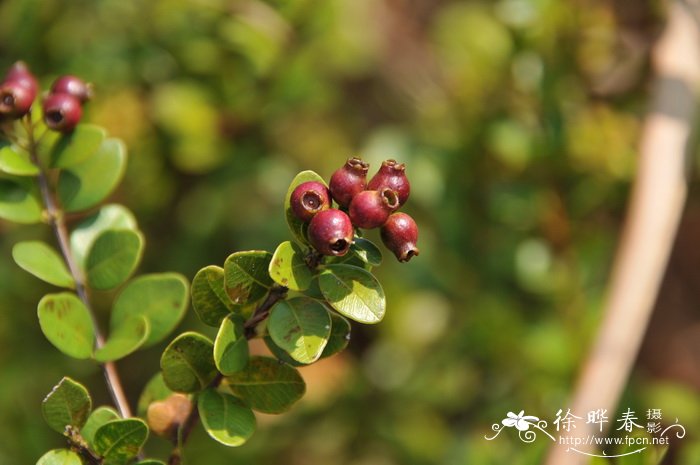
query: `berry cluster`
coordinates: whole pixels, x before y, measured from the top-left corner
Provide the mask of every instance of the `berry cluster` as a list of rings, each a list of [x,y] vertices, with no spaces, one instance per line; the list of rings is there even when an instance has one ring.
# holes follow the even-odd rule
[[[71,132],[78,124],[82,116],[82,104],[89,100],[92,93],[90,85],[75,76],[67,75],[58,78],[53,84],[43,103],[44,122],[50,129],[65,133]],[[29,70],[25,63],[20,61],[15,63],[9,70],[0,86],[0,118],[15,119],[21,118],[29,113],[39,91],[38,81]]]
[[[419,253],[417,246],[418,230],[415,222],[409,215],[395,211],[406,202],[410,193],[410,184],[405,173],[405,165],[392,160],[386,160],[371,180],[367,183],[367,173],[370,165],[358,158],[351,158],[331,176],[328,189],[322,182],[311,181],[300,184],[293,191],[290,200],[291,208],[295,216],[308,224],[308,238],[312,246],[322,254],[332,256],[342,256],[347,253],[353,241],[355,228],[372,229],[379,227],[382,240],[385,246],[394,253],[399,261],[406,262]],[[331,198],[336,202],[338,208],[332,208]]]

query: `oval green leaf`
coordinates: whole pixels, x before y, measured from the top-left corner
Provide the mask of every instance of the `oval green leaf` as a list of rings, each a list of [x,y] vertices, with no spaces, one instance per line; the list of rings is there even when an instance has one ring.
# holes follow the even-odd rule
[[[313,363],[319,358],[328,341],[331,330],[331,318],[324,305],[317,301],[306,297],[299,297],[280,301],[271,309],[267,327],[270,336],[276,345],[286,351],[293,359],[305,364]]]
[[[294,237],[300,244],[308,244],[306,237],[306,224],[295,216],[290,205],[291,194],[297,186],[305,182],[312,181],[316,181],[326,185],[326,183],[323,178],[313,171],[307,170],[308,171],[303,171],[296,175],[289,187],[286,195],[284,204],[285,214],[288,226]]]
[[[37,461],[36,465],[82,465],[82,462],[78,454],[68,449],[54,449],[45,454]]]
[[[65,376],[52,390],[42,402],[42,413],[48,425],[56,431],[62,434],[65,432],[66,426],[72,426],[80,429],[85,423],[90,412],[92,403],[87,389],[79,383]]]
[[[99,234],[89,251],[86,259],[85,268],[88,283],[93,289],[104,290],[112,289],[123,283],[135,270],[142,256],[144,239],[141,233],[128,229],[109,229]]]
[[[33,164],[25,153],[20,154],[16,147],[9,145],[0,146],[0,171],[13,175],[22,176],[35,176],[39,174],[39,170],[37,166]]]
[[[264,413],[277,414],[282,413],[290,409],[292,405],[302,397],[305,391],[305,383],[297,370],[274,359],[275,358],[255,356],[250,358],[249,362],[244,369],[226,378],[227,384],[232,393],[245,401],[253,409]]]
[[[54,346],[66,355],[79,359],[86,359],[91,357],[95,340],[93,324],[88,310],[79,298],[71,293],[48,294],[40,300],[38,306],[38,318],[43,333]]]
[[[228,297],[224,287],[224,268],[212,265],[199,270],[195,276],[192,283],[192,304],[195,311],[202,322],[210,326],[219,327],[221,322],[235,307]]]
[[[73,231],[70,236],[71,251],[75,260],[83,270],[87,254],[98,235],[102,232],[109,229],[126,229],[137,230],[138,228],[136,220],[132,213],[124,206],[117,204],[109,204],[100,208],[98,212],[81,222]]]
[[[214,360],[217,368],[223,375],[230,375],[244,368],[248,361],[249,353],[248,342],[244,333],[244,321],[239,317],[235,315],[231,315],[222,321],[221,325],[214,343]]]
[[[43,208],[37,191],[36,186],[32,185],[29,179],[0,179],[0,218],[18,223],[27,224],[39,223],[42,219],[42,212]]]
[[[213,358],[213,344],[206,336],[193,332],[186,332],[177,337],[163,352],[160,363],[165,384],[174,391],[188,393],[197,392],[207,387],[217,375],[217,370]]]
[[[73,132],[63,135],[56,140],[50,150],[51,166],[58,168],[68,168],[78,164],[95,154],[100,147],[106,135],[105,130],[98,126],[86,124],[79,124]]]
[[[141,315],[148,320],[150,332],[143,346],[148,347],[161,341],[174,330],[183,317],[187,308],[188,298],[188,283],[185,277],[176,273],[160,273],[140,276],[127,284],[115,300],[111,317],[111,326],[117,328],[125,321]]]
[[[150,329],[149,321],[143,315],[138,315],[119,322],[117,326],[112,327],[110,336],[105,345],[95,351],[94,356],[95,360],[102,363],[117,360],[127,356],[135,351],[145,343],[149,335]]]
[[[280,244],[273,255],[269,267],[269,272],[270,276],[275,282],[292,290],[299,291],[306,290],[310,285],[313,278],[313,273],[304,260],[304,252],[298,244],[287,241]]]
[[[138,455],[141,448],[145,442],[148,436],[148,428],[145,422],[139,419],[133,418],[110,421],[99,427],[94,434],[94,449],[99,455],[103,457],[105,465],[121,465]]]
[[[328,265],[319,276],[319,285],[322,293],[330,305],[341,314],[357,322],[371,324],[379,323],[384,316],[386,304],[384,292],[380,284],[372,274],[361,268],[348,265]]]
[[[62,171],[59,178],[57,192],[62,205],[65,210],[71,212],[83,210],[98,204],[112,193],[123,177],[126,166],[126,149],[123,143],[118,139],[111,138],[103,141],[96,153],[82,162]]]
[[[93,411],[89,416],[83,427],[80,429],[80,433],[83,438],[87,442],[89,446],[94,448],[94,436],[96,431],[103,425],[114,420],[120,419],[119,415],[113,408],[105,406],[100,406]]]
[[[74,288],[75,284],[74,280],[60,255],[50,246],[40,241],[27,241],[18,243],[13,247],[12,254],[15,261],[21,268],[40,279],[51,284],[61,287]]]
[[[328,341],[322,353],[320,358],[327,358],[340,352],[348,346],[350,340],[351,326],[347,320],[334,312],[329,312],[332,320],[331,331]]]
[[[372,266],[379,266],[382,262],[382,254],[380,249],[372,242],[364,238],[356,237],[350,249],[353,254],[358,257],[364,262]]]
[[[256,426],[256,420],[252,410],[236,397],[211,389],[207,389],[198,396],[198,410],[205,431],[215,440],[227,446],[234,447],[244,444],[252,435]]]
[[[144,388],[139,398],[137,407],[139,416],[145,417],[149,406],[153,402],[163,400],[173,394],[173,391],[166,386],[161,372],[158,372],[151,378]]]
[[[279,361],[284,363],[293,367],[300,367],[306,365],[305,364],[293,359],[285,350],[276,345],[269,335],[264,337],[264,341],[267,347],[270,351]]]
[[[224,266],[224,282],[226,292],[232,302],[237,305],[244,305],[248,303],[256,301],[264,296],[273,282],[268,273],[269,266],[272,256],[269,252],[263,251],[245,251],[231,254],[226,260]]]

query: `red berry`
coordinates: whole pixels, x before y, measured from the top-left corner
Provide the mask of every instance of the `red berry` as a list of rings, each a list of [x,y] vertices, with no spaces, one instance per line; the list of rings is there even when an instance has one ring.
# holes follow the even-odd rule
[[[369,164],[356,157],[347,160],[344,166],[335,171],[330,178],[329,186],[332,197],[341,207],[346,208],[349,206],[351,201],[354,196],[365,189],[367,184],[366,176],[369,168]]]
[[[397,192],[389,188],[384,188],[380,191],[372,190],[363,191],[357,194],[352,200],[348,212],[353,225],[360,228],[367,229],[372,229],[383,225],[387,220],[392,211],[396,210],[399,205],[399,201]]]
[[[414,220],[408,215],[402,212],[398,212],[390,215],[388,220],[382,227],[380,231],[381,238],[385,246],[394,253],[400,262],[407,262],[414,256],[419,255],[419,250],[416,245],[418,237],[418,229]]]
[[[380,190],[385,187],[387,187],[397,191],[399,199],[399,205],[403,205],[409,197],[410,191],[410,184],[405,173],[405,165],[397,163],[394,159],[390,159],[383,162],[379,170],[369,182],[367,186],[367,190]]]
[[[32,105],[36,95],[31,89],[26,87],[15,81],[9,81],[0,85],[0,115],[18,118],[23,116],[28,113]]]
[[[290,199],[290,205],[295,216],[304,222],[308,222],[319,212],[330,208],[330,196],[328,190],[325,185],[317,181],[308,181],[297,186],[292,193]]]
[[[4,83],[15,82],[28,89],[33,96],[36,97],[39,87],[37,80],[29,70],[26,64],[22,61],[18,61],[11,66],[5,77]]]
[[[312,219],[309,225],[308,232],[308,237],[311,245],[323,255],[336,256],[341,256],[347,253],[352,243],[354,232],[352,224],[348,215],[341,211],[336,209],[327,209],[316,214]]]
[[[92,94],[92,87],[76,76],[69,75],[65,75],[58,78],[53,84],[50,91],[52,94],[65,93],[71,95],[76,98],[82,103],[84,103],[90,99]]]
[[[65,133],[71,132],[76,127],[80,120],[82,115],[82,108],[79,100],[73,96],[65,93],[50,94],[43,102],[44,120],[46,124],[50,129]]]

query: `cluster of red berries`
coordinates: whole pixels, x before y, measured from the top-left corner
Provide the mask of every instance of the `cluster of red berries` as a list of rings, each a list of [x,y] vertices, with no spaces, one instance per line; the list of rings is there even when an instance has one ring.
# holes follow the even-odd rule
[[[419,253],[416,243],[418,238],[418,229],[414,220],[408,214],[395,211],[406,202],[410,193],[410,184],[405,173],[405,165],[392,160],[386,160],[372,179],[367,183],[367,173],[370,165],[358,158],[351,158],[331,176],[328,189],[322,182],[311,181],[300,184],[293,191],[290,200],[291,208],[296,217],[308,224],[308,239],[312,246],[322,254],[332,256],[341,256],[346,254],[353,242],[355,228],[370,229],[380,227],[380,235],[385,246],[394,253],[399,261],[406,262]],[[331,198],[336,202],[339,208],[332,208]]]
[[[78,77],[66,75],[58,78],[53,84],[42,105],[45,123],[50,129],[65,133],[71,132],[78,124],[82,116],[82,104],[89,100],[92,94],[91,87]],[[9,70],[0,86],[0,118],[18,119],[29,113],[39,91],[39,86],[37,80],[23,62],[16,62]]]

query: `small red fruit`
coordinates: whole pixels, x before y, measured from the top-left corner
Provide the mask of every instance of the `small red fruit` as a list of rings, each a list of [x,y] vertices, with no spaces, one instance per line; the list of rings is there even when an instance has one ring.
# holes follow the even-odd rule
[[[392,251],[400,262],[407,262],[414,256],[419,255],[419,250],[416,245],[418,238],[418,229],[414,220],[408,215],[402,212],[398,212],[390,215],[388,220],[382,227],[380,231],[381,238],[385,246]]]
[[[82,103],[88,102],[92,95],[92,89],[90,85],[85,83],[83,80],[75,76],[69,75],[65,75],[58,78],[53,84],[49,93],[55,94],[64,93],[71,95],[76,98]]]
[[[353,225],[360,228],[367,229],[372,229],[383,225],[387,220],[392,211],[396,210],[399,205],[399,200],[397,192],[389,188],[384,188],[380,191],[372,190],[363,191],[357,194],[351,201],[348,213]]]
[[[31,95],[36,96],[39,90],[39,86],[37,81],[24,62],[18,61],[12,65],[5,76],[4,83],[15,82],[29,90]]]
[[[342,256],[347,253],[352,243],[354,232],[352,224],[348,215],[337,209],[327,209],[316,214],[310,222],[308,230],[308,237],[311,245],[323,255],[336,256]]]
[[[369,182],[367,186],[367,190],[380,190],[385,187],[387,187],[397,191],[399,199],[399,205],[403,205],[409,197],[410,191],[410,184],[405,173],[405,165],[397,163],[394,159],[390,159],[383,162],[381,167]]]
[[[330,178],[329,186],[332,197],[341,207],[346,208],[349,206],[353,197],[360,192],[365,190],[367,183],[366,177],[368,172],[369,164],[356,157],[354,157],[347,160],[344,166],[335,171]]]
[[[293,191],[290,198],[290,205],[295,216],[304,222],[308,222],[319,212],[330,208],[330,195],[325,185],[317,181],[308,181],[297,186]]]
[[[50,94],[43,103],[44,119],[45,123],[50,129],[65,133],[69,133],[76,127],[80,120],[82,115],[82,108],[79,100],[73,96],[65,93]]]
[[[22,117],[29,112],[34,101],[36,94],[30,88],[26,87],[15,81],[9,81],[0,85],[0,115],[16,118]]]

